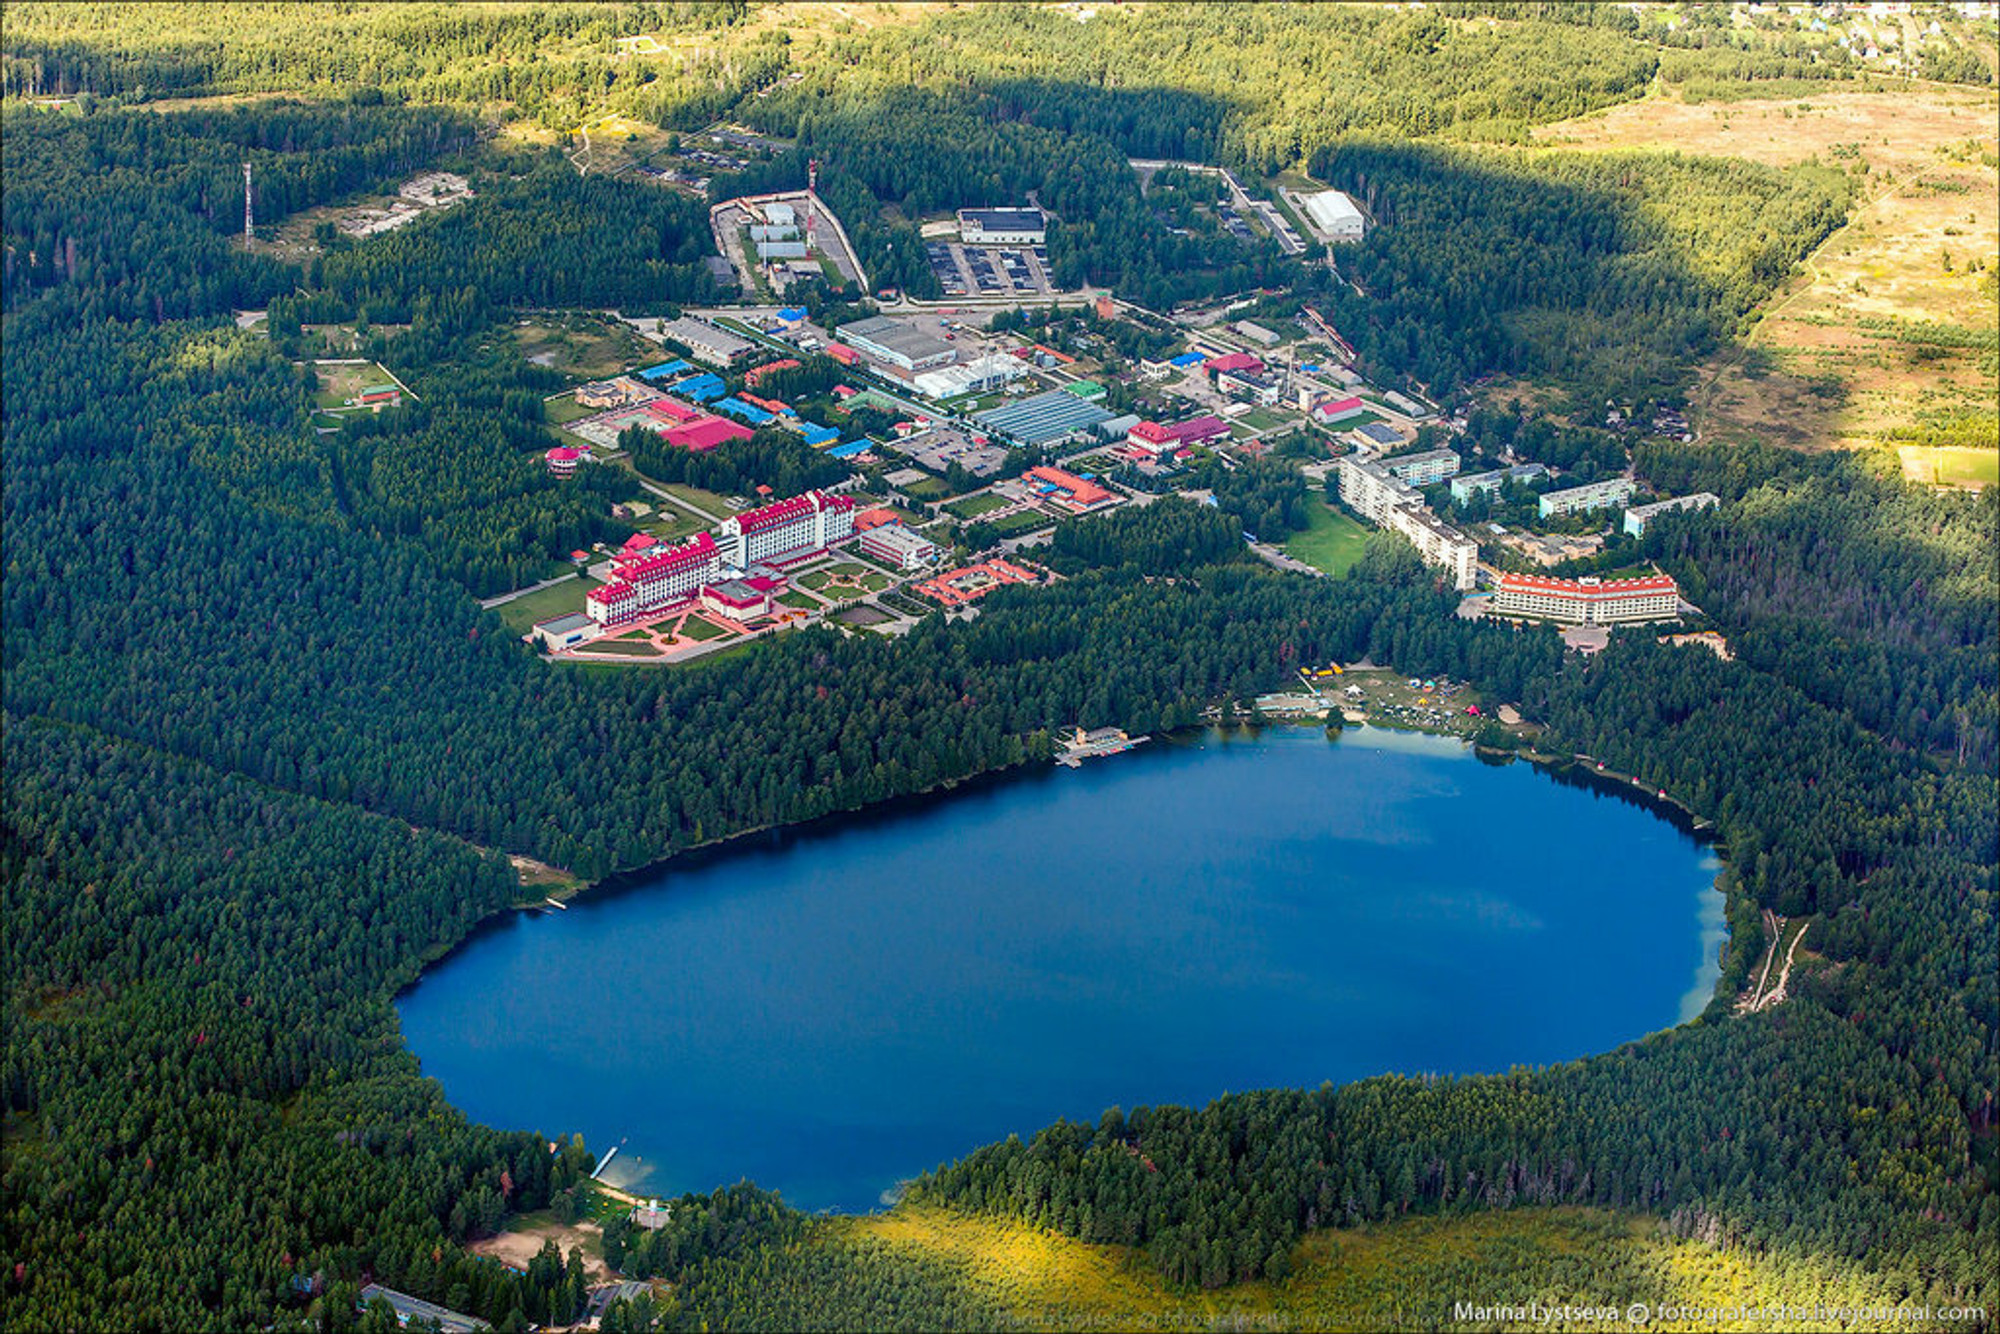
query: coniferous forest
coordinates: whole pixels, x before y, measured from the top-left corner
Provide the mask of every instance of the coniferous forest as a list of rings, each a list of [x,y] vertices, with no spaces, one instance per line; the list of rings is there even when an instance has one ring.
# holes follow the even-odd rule
[[[1130,1247],[1185,1290],[1286,1277],[1302,1237],[1415,1216],[1572,1204],[1645,1214],[1712,1248],[1829,1259],[1914,1302],[1999,1309],[2000,763],[2000,499],[1919,489],[1867,454],[1653,441],[1632,462],[1664,494],[1713,490],[1729,504],[1651,527],[1640,543],[1732,639],[1734,660],[1623,630],[1594,658],[1567,653],[1554,632],[1456,619],[1457,597],[1400,542],[1379,536],[1346,578],[1309,580],[1249,560],[1238,534],[1304,529],[1311,497],[1286,464],[1214,470],[1215,509],[1169,499],[1058,529],[1052,585],[998,590],[969,622],[929,617],[899,641],[807,629],[690,671],[577,671],[534,659],[476,598],[513,587],[574,546],[611,537],[627,474],[558,488],[539,464],[554,373],[494,350],[509,320],[547,307],[668,311],[714,296],[703,201],[575,170],[558,148],[494,139],[480,108],[555,127],[605,105],[677,130],[729,116],[797,143],[714,193],[763,189],[814,158],[872,273],[926,295],[917,213],[1037,193],[1057,270],[1155,307],[1280,286],[1323,305],[1372,375],[1451,392],[1502,373],[1591,400],[1673,392],[1696,359],[1728,343],[1855,201],[1842,170],[1649,155],[1498,155],[1524,128],[1632,98],[1656,80],[1798,84],[1852,73],[1703,23],[1656,32],[1623,10],[1567,4],[1165,9],[1141,51],[1020,5],[836,33],[805,68],[750,4],[211,7],[174,37],[155,11],[9,10],[4,56],[5,277],[0,429],[5,1017],[0,1299],[8,1329],[387,1328],[357,1295],[376,1281],[513,1329],[580,1316],[580,1262],[555,1252],[516,1273],[467,1249],[521,1211],[569,1209],[602,1148],[470,1124],[402,1046],[391,998],[486,917],[524,898],[511,854],[594,880],[744,831],[849,810],[1047,757],[1059,727],[1173,728],[1285,684],[1301,665],[1363,659],[1471,681],[1540,725],[1547,755],[1589,754],[1666,791],[1716,826],[1732,929],[1715,1002],[1696,1021],[1567,1066],[1239,1094],[1200,1108],[1137,1106],[968,1152],[917,1181],[912,1200]],[[746,1185],[680,1201],[674,1229],[605,1232],[629,1274],[673,1281],[673,1297],[613,1308],[605,1328],[997,1327],[1010,1317],[950,1271],[857,1242],[818,1246],[821,1224]],[[1332,270],[1220,234],[1174,235],[1143,197],[1126,155],[1314,171],[1394,220]],[[480,197],[406,229],[298,262],[240,244],[243,161],[256,167],[260,227],[447,162],[474,174]],[[347,323],[422,402],[322,432],[296,348],[308,326]],[[767,434],[709,455],[647,459],[700,487],[826,485],[829,461]],[[1816,959],[1782,1007],[1735,1014],[1769,911],[1808,920]],[[614,47],[630,31],[713,34],[728,57],[682,81],[641,80]],[[1106,74],[1139,58],[1175,78],[1135,89]]]

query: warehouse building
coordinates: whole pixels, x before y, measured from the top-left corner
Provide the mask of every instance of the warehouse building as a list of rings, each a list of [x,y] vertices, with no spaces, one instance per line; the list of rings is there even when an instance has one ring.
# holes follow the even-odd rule
[[[912,323],[884,316],[876,316],[841,326],[839,333],[842,342],[870,358],[912,372],[922,371],[949,364],[956,359],[956,349],[949,344],[923,331]]]
[[[1539,517],[1546,518],[1622,505],[1633,495],[1635,485],[1630,479],[1614,478],[1546,493],[1539,497]]]
[[[1571,580],[1508,572],[1502,576],[1489,609],[1489,615],[1573,624],[1607,625],[1671,619],[1679,617],[1678,588],[1673,578],[1662,574],[1636,579],[1606,580],[1594,577]]]
[[[999,354],[989,354],[962,365],[949,365],[916,374],[910,382],[918,394],[934,399],[946,399],[970,393],[985,393],[1000,388],[1027,372],[1016,358]]]
[[[1046,219],[1040,210],[1032,208],[961,209],[957,215],[961,240],[971,245],[1042,245],[1046,239]]]
[[[760,260],[801,260],[807,255],[807,248],[803,240],[791,239],[756,240],[755,245]]]
[[[974,414],[973,420],[992,431],[1003,433],[1029,446],[1038,446],[1096,426],[1116,415],[1095,404],[1089,403],[1058,388]]]
[[[1358,242],[1364,239],[1367,224],[1366,219],[1351,197],[1339,190],[1328,190],[1301,197],[1300,201],[1309,221],[1325,239],[1335,242]]]
[[[748,357],[756,348],[753,343],[705,321],[686,317],[662,323],[661,332],[665,337],[686,347],[698,359],[714,365],[731,366]]]
[[[1623,532],[1635,537],[1643,536],[1649,520],[1662,514],[1710,508],[1719,504],[1719,497],[1711,493],[1703,492],[1628,508],[1623,523]]]
[[[588,615],[581,613],[570,613],[565,615],[539,622],[533,625],[531,633],[550,653],[570,648],[596,637],[601,627]]]

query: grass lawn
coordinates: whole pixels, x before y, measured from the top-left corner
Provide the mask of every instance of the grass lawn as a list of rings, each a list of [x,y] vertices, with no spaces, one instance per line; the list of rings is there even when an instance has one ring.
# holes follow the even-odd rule
[[[900,488],[905,494],[923,500],[934,500],[949,495],[950,489],[943,479],[935,477],[927,477],[923,481]]]
[[[666,484],[663,488],[667,493],[712,516],[712,522],[719,522],[738,511],[729,506],[725,498],[715,493],[683,484]]]
[[[707,521],[698,518],[677,507],[662,505],[653,517],[643,522],[643,530],[665,542],[671,542],[679,540],[711,526]]]
[[[525,633],[536,623],[569,613],[583,611],[586,592],[598,583],[584,575],[565,582],[519,597],[494,609],[508,627],[517,633]]]
[[[683,624],[680,633],[682,637],[699,641],[713,640],[731,633],[702,617],[690,615]]]
[[[984,514],[1003,508],[1011,502],[1000,496],[987,492],[963,498],[944,507],[947,512],[962,519],[972,519]]]
[[[1244,424],[1259,430],[1269,430],[1296,421],[1297,416],[1282,414],[1265,407],[1258,407],[1245,414],[1241,419]]]
[[[1026,509],[985,524],[995,538],[1009,538],[1050,526],[1059,521],[1053,516],[1034,509]]]
[[[1284,546],[1285,553],[1334,577],[1341,577],[1359,560],[1366,545],[1368,530],[1356,520],[1324,503],[1316,500],[1309,503],[1311,525],[1306,532],[1294,535]]]
[[[578,403],[572,394],[544,401],[544,421],[559,425],[592,415],[598,410]]]
[[[636,643],[600,639],[578,647],[571,651],[579,655],[612,657],[653,658],[660,656],[650,642]]]
[[[819,611],[825,605],[805,591],[791,591],[778,596],[777,601],[782,605],[803,611]]]

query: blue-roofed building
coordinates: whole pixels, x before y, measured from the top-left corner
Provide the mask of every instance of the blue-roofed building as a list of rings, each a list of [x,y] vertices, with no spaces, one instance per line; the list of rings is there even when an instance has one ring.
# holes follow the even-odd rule
[[[715,411],[727,413],[753,426],[761,426],[774,420],[774,414],[731,396],[717,400],[713,405]]]
[[[840,434],[837,430],[809,422],[801,422],[801,430],[807,444],[816,447],[831,444],[838,440]]]
[[[693,366],[685,360],[675,359],[635,372],[640,378],[650,380],[659,379],[693,370]]]
[[[834,446],[826,451],[829,456],[841,459],[846,459],[854,457],[869,450],[875,443],[869,439],[863,439]]]
[[[777,313],[777,318],[783,323],[789,326],[801,323],[807,318],[806,308],[799,306],[780,308]]]
[[[727,386],[721,377],[711,372],[705,372],[700,375],[672,386],[676,393],[697,403],[706,403],[725,394]]]
[[[1169,365],[1180,368],[1187,368],[1200,365],[1207,359],[1202,353],[1195,351],[1190,351],[1169,359]]]

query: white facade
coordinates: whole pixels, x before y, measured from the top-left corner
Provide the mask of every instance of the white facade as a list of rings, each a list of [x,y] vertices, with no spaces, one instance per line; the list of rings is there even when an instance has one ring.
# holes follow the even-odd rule
[[[941,549],[934,543],[910,530],[900,523],[882,524],[859,535],[854,544],[870,555],[897,565],[901,570],[916,570],[936,562]]]
[[[1386,526],[1411,541],[1427,564],[1446,570],[1458,591],[1470,591],[1476,587],[1477,543],[1457,529],[1438,519],[1422,506],[1403,506],[1390,511]]]
[[[1341,499],[1347,506],[1378,525],[1399,533],[1413,544],[1427,564],[1447,570],[1458,590],[1468,591],[1476,587],[1477,543],[1454,527],[1436,518],[1424,507],[1421,494],[1364,450],[1340,458],[1336,464]],[[1445,466],[1445,460],[1434,460],[1422,465],[1425,469]],[[1450,464],[1455,469],[1458,456],[1453,451],[1434,451],[1451,455]]]
[[[1476,493],[1498,493],[1509,481],[1526,482],[1547,476],[1547,468],[1539,463],[1527,463],[1480,473],[1453,477],[1450,490],[1454,501],[1462,504],[1470,500]]]
[[[976,209],[960,210],[957,215],[961,239],[965,244],[982,245],[1042,245],[1046,238],[1046,220],[1038,209]]]
[[[935,399],[944,399],[968,393],[983,393],[999,388],[1026,373],[1025,368],[1017,358],[1000,354],[990,354],[960,365],[947,366],[914,374],[911,383],[918,394]]]
[[[737,569],[747,569],[761,561],[787,557],[795,553],[825,549],[853,534],[853,501],[816,491],[727,518],[714,532],[724,558]]]
[[[1719,504],[1719,496],[1704,492],[1628,508],[1623,523],[1624,532],[1635,537],[1642,536],[1649,521],[1660,514],[1709,508]]]
[[[1540,516],[1544,518],[1604,508],[1625,503],[1634,492],[1635,484],[1629,479],[1616,478],[1545,493],[1539,498],[1538,508]]]
[[[1576,624],[1608,625],[1678,618],[1679,612],[1678,590],[1674,580],[1663,575],[1637,579],[1605,581],[1591,576],[1575,581],[1512,573],[1503,576],[1490,607],[1491,615]]]
[[[1382,465],[1389,473],[1412,486],[1419,488],[1432,485],[1456,475],[1461,468],[1461,456],[1451,449],[1438,449],[1384,460]]]

